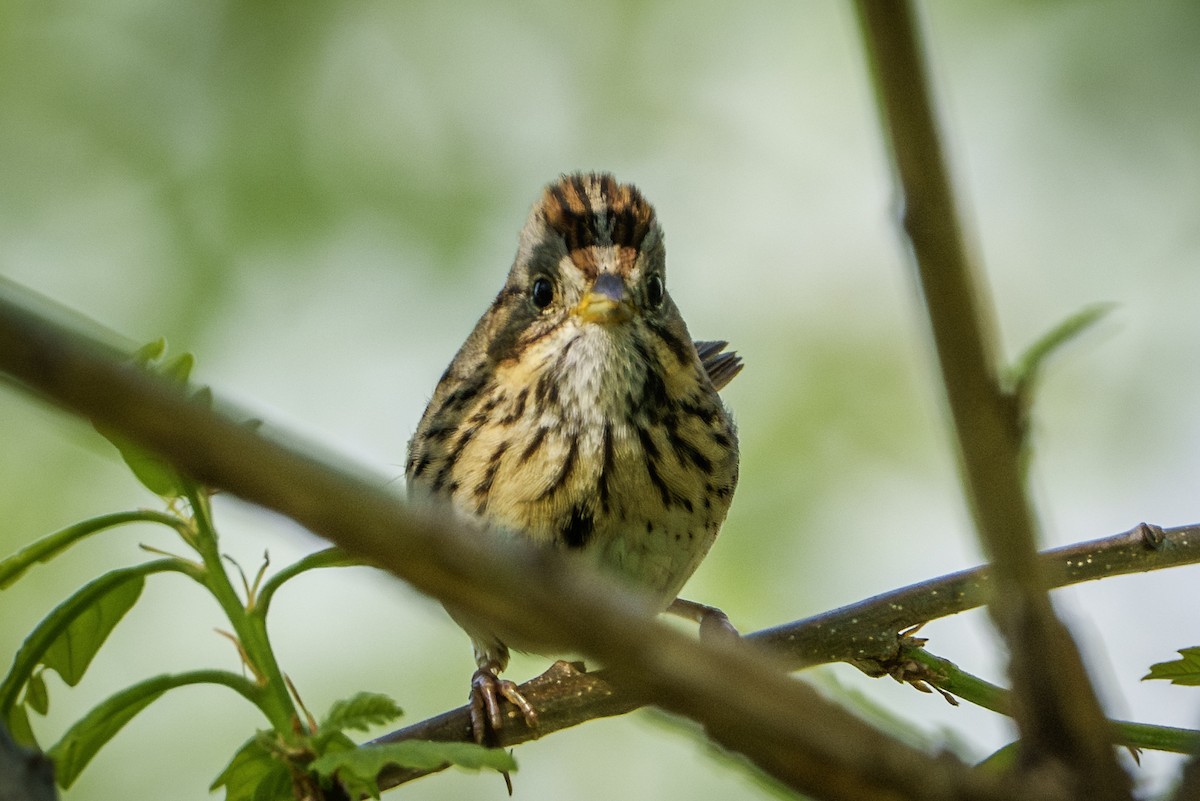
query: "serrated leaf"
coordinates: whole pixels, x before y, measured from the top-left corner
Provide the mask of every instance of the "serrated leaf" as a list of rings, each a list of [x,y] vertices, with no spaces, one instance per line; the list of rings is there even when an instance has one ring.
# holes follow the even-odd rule
[[[43,716],[47,714],[49,705],[48,693],[42,673],[40,670],[31,676],[26,684],[24,700],[24,704],[34,711]]]
[[[99,649],[117,624],[136,603],[144,586],[144,578],[137,576],[131,579],[118,583],[81,610],[44,652],[41,662],[46,668],[55,670],[68,686],[76,686]]]
[[[420,741],[413,740],[387,744],[361,746],[357,748],[327,753],[312,762],[308,768],[324,779],[336,779],[345,785],[354,784],[369,788],[367,792],[379,797],[375,781],[380,772],[389,765],[419,769],[434,769],[449,764],[472,770],[487,768],[499,771],[516,771],[517,765],[511,754],[502,749],[490,749],[472,743]]]
[[[1168,680],[1174,684],[1188,686],[1200,686],[1200,647],[1191,647],[1178,650],[1182,659],[1153,664],[1143,680]]]
[[[270,749],[265,746],[261,737],[256,735],[246,742],[235,754],[231,761],[211,785],[210,792],[225,787],[225,801],[292,801],[291,774],[286,764],[275,756]]]
[[[330,730],[359,730],[366,731],[371,725],[382,725],[401,717],[403,713],[395,701],[386,695],[366,692],[361,692],[348,699],[336,701],[320,724],[319,731]]]
[[[21,745],[40,749],[33,731],[24,705],[14,705],[4,717],[4,722],[13,741]]]

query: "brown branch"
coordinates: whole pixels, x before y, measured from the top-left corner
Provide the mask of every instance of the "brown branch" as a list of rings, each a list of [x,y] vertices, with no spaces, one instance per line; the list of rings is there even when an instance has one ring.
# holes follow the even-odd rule
[[[990,568],[977,567],[901,588],[815,616],[746,635],[743,639],[768,649],[789,670],[838,661],[851,662],[871,675],[883,675],[885,666],[898,658],[902,646],[896,634],[909,627],[982,606],[987,601]],[[1057,588],[1108,577],[1200,563],[1200,525],[1163,529],[1143,523],[1125,533],[1047,551],[1039,556],[1051,585]],[[538,709],[541,722],[537,731],[529,730],[514,711],[498,744],[508,747],[598,718],[627,713],[643,705],[606,671],[586,673],[559,661],[543,674],[521,686],[522,693]],[[376,742],[386,743],[406,740],[471,741],[469,710],[464,706],[380,737]],[[387,789],[436,771],[388,770],[380,778],[380,787]]]
[[[851,801],[882,799],[956,800],[1060,797],[1054,788],[1016,776],[995,776],[977,772],[949,757],[934,758],[877,731],[796,680],[755,650],[726,642],[699,643],[652,619],[640,597],[559,553],[484,535],[439,510],[410,509],[382,489],[386,482],[362,479],[279,443],[189,400],[180,389],[113,358],[108,352],[0,295],[0,370],[59,405],[118,432],[160,456],[194,479],[278,512],[431,595],[545,652],[576,651],[621,671],[621,684],[636,696],[701,723],[716,742],[741,753],[783,784],[815,797]]]
[[[895,590],[809,618],[751,634],[748,638],[777,652],[790,668],[797,669],[816,664],[845,661],[865,666],[874,661],[885,662],[895,656],[897,631],[982,606],[990,597],[993,569],[985,566],[960,571]],[[1049,550],[1038,556],[1049,587],[1057,588],[1103,578],[1200,563],[1200,525],[1163,529],[1143,523],[1124,533]]]
[[[858,7],[880,110],[903,198],[903,226],[911,243],[958,444],[959,461],[976,529],[994,568],[989,613],[1009,647],[1015,720],[1022,735],[1024,765],[1060,774],[1080,797],[1117,801],[1130,798],[1130,778],[1120,769],[1104,723],[1104,716],[1074,642],[1049,603],[1046,578],[1036,557],[1036,520],[1024,486],[1022,450],[1024,435],[1017,401],[1002,385],[996,359],[995,326],[985,284],[979,277],[965,239],[936,122],[926,70],[911,3],[894,0],[859,0]]]

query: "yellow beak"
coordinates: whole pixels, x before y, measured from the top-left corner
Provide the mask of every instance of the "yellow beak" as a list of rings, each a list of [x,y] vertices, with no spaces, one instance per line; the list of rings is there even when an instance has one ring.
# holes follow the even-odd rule
[[[603,273],[598,276],[592,288],[582,299],[574,311],[585,322],[604,324],[611,324],[623,322],[632,318],[634,309],[626,298],[625,288],[621,277],[611,273]]]

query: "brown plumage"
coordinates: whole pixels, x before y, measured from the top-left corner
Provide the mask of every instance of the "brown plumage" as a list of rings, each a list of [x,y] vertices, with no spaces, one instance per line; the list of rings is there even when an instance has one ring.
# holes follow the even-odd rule
[[[664,240],[653,209],[636,188],[604,174],[573,174],[547,187],[521,233],[517,256],[505,284],[442,377],[410,444],[406,471],[411,494],[432,493],[487,522],[493,530],[585,554],[602,567],[651,593],[665,609],[708,551],[725,516],[737,481],[738,456],[735,427],[717,394],[742,368],[741,360],[720,341],[694,343],[666,287]],[[501,724],[497,694],[515,702],[531,725],[537,716],[511,684],[496,677],[508,662],[509,637],[449,608],[472,639],[479,668],[471,687],[476,739]]]

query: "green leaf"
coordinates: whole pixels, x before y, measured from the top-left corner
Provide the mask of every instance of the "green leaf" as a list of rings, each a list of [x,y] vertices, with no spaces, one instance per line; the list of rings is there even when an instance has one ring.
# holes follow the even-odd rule
[[[165,355],[167,348],[167,342],[165,338],[161,337],[142,346],[131,355],[132,361],[140,366],[147,367],[159,361]]]
[[[291,775],[287,765],[268,747],[266,740],[270,733],[260,733],[246,742],[235,754],[231,761],[211,785],[210,792],[225,787],[225,801],[292,801],[292,786]]]
[[[60,787],[64,789],[70,786],[103,745],[109,741],[130,719],[160,696],[165,690],[149,693],[131,693],[127,690],[109,698],[70,728],[58,742],[48,752],[56,765],[56,778]]]
[[[1019,398],[1025,396],[1042,366],[1049,357],[1096,323],[1115,308],[1115,304],[1107,303],[1100,303],[1088,306],[1067,318],[1037,340],[1014,362],[1008,373],[1008,384]]]
[[[25,705],[14,705],[4,717],[4,722],[12,739],[18,744],[29,747],[40,748],[31,727]]]
[[[70,684],[75,684],[111,630],[140,594],[144,576],[155,572],[176,571],[188,573],[192,566],[174,557],[112,571],[90,582],[56,607],[28,636],[14,658],[12,667],[0,686],[0,714],[6,713],[16,701],[17,695],[40,663],[54,668]],[[45,656],[52,651],[48,661]]]
[[[0,561],[0,590],[11,585],[36,563],[47,561],[89,535],[125,524],[139,522],[155,522],[176,528],[181,524],[177,519],[159,512],[138,510],[100,516],[80,522],[49,535],[27,546],[12,556]]]
[[[254,788],[249,801],[292,801],[295,797],[295,789],[292,775],[285,765],[279,762],[277,769],[266,775]],[[227,801],[232,801],[230,794],[227,792],[226,797]]]
[[[164,363],[157,371],[163,376],[181,384],[186,384],[188,380],[195,361],[194,356],[190,353],[185,352]]]
[[[1200,686],[1200,647],[1183,648],[1178,651],[1182,658],[1178,660],[1153,664],[1143,680],[1157,679],[1162,680],[1169,680],[1172,684],[1191,686]]]
[[[208,683],[226,686],[249,698],[255,690],[251,682],[236,674],[215,670],[200,670],[186,673],[163,675],[144,680],[109,697],[72,726],[47,753],[55,762],[57,782],[64,789],[68,788],[105,743],[118,733],[122,727],[139,712],[169,690],[188,685]]]
[[[198,388],[192,395],[192,400],[206,409],[212,409],[213,405],[213,393],[209,386],[205,385]]]
[[[124,460],[137,479],[152,492],[165,498],[179,498],[186,495],[188,487],[186,480],[165,461],[123,436],[117,431],[105,426],[95,425],[96,430],[116,447]],[[160,375],[177,384],[186,385],[194,364],[194,357],[188,352],[161,363],[167,349],[166,340],[161,338],[142,347],[132,355],[132,361],[146,370]]]
[[[81,608],[71,621],[61,631],[44,653],[41,662],[46,668],[55,670],[68,686],[75,686],[81,679],[97,652],[117,624],[136,603],[144,586],[144,578],[139,575],[117,583],[93,602]]]
[[[342,731],[347,729],[366,731],[370,726],[385,724],[400,717],[403,713],[399,706],[388,696],[369,692],[361,692],[348,699],[336,701],[319,726],[319,731],[332,730]]]
[[[336,779],[349,789],[353,786],[365,788],[366,792],[378,798],[376,778],[383,769],[389,765],[419,769],[431,769],[450,764],[473,770],[487,768],[499,771],[516,771],[517,765],[511,754],[502,749],[489,749],[472,743],[420,741],[413,740],[395,743],[363,746],[357,748],[326,753],[311,763],[310,769],[325,779]]]
[[[42,716],[47,715],[49,704],[48,694],[42,671],[38,671],[31,675],[26,685],[24,700],[24,704]]]
[[[1020,741],[1014,741],[1002,747],[978,763],[975,768],[988,772],[999,774],[1015,768],[1019,754]]]
[[[114,430],[105,426],[95,425],[96,430],[116,447],[122,458],[139,482],[152,492],[162,497],[170,499],[184,497],[187,492],[185,479],[163,459],[134,443]]]

